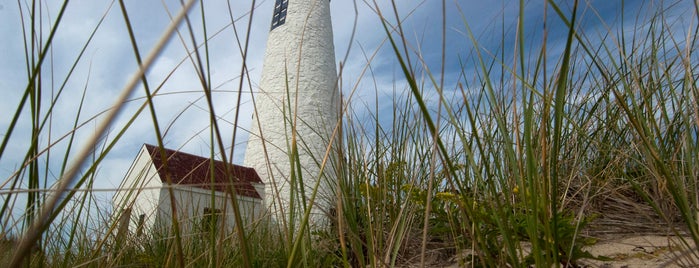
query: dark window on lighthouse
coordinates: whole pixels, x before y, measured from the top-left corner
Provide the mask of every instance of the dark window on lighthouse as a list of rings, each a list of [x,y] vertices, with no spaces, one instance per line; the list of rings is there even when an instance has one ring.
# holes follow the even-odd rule
[[[277,27],[283,25],[285,21],[287,13],[288,0],[276,0],[272,23],[271,28],[271,30],[273,30]]]

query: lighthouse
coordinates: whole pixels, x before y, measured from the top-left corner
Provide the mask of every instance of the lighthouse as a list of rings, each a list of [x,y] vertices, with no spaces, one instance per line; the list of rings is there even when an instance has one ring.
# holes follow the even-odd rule
[[[329,0],[276,0],[263,65],[261,80],[254,96],[255,111],[244,161],[245,165],[255,169],[265,184],[264,202],[272,218],[279,223],[297,223],[307,210],[311,211],[310,224],[323,224],[332,206],[334,180],[333,171],[329,160],[321,170],[326,152],[333,152],[331,144],[337,143],[338,137],[332,142],[332,132],[338,121],[340,96],[338,90]],[[315,200],[311,202],[312,192],[317,188]]]

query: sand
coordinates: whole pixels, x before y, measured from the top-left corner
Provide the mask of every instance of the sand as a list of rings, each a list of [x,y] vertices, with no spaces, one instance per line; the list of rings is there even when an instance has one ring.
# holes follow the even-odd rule
[[[584,248],[594,256],[603,256],[609,258],[609,260],[605,260],[583,259],[578,262],[579,267],[620,268],[665,267],[699,267],[699,252],[690,237],[684,237],[685,244],[680,237],[671,236],[649,235],[619,235],[599,239],[595,244]],[[460,267],[457,261],[458,257],[454,257],[449,260],[438,265],[430,265],[433,267],[446,267],[453,268]],[[467,256],[471,251],[460,254],[462,256]]]
[[[699,253],[691,238],[687,237],[682,238],[671,236],[646,235],[642,236],[637,236],[619,237],[602,240],[586,249],[595,256],[605,256],[613,259],[611,260],[582,260],[583,267],[616,268],[659,267],[699,267]]]

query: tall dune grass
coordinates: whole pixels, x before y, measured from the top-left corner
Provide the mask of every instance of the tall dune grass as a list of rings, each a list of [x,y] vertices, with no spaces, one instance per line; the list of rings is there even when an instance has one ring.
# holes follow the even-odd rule
[[[674,261],[690,267],[698,256],[691,242],[699,243],[699,165],[699,91],[696,80],[699,61],[696,55],[699,6],[686,13],[694,24],[680,29],[669,12],[675,3],[656,3],[661,7],[618,16],[636,16],[635,25],[622,25],[623,32],[602,23],[604,31],[590,32],[579,24],[583,12],[594,13],[586,3],[545,1],[545,22],[566,28],[565,43],[550,43],[547,27],[532,36],[525,32],[525,2],[520,1],[514,41],[508,46],[504,29],[498,50],[485,49],[458,2],[439,1],[445,17],[447,8],[460,10],[462,43],[473,47],[469,55],[446,55],[446,35],[454,33],[444,23],[441,30],[441,61],[438,66],[430,65],[403,25],[411,18],[396,8],[382,9],[378,3],[356,3],[371,5],[385,32],[385,44],[400,73],[390,99],[367,104],[356,96],[374,77],[374,58],[382,49],[363,51],[363,59],[345,59],[367,63],[355,81],[341,81],[345,96],[342,119],[333,138],[342,142],[342,147],[316,159],[336,176],[336,210],[328,215],[332,222],[328,227],[297,232],[298,225],[277,225],[262,221],[247,226],[238,215],[236,230],[230,233],[182,233],[173,207],[173,231],[151,232],[139,237],[120,230],[120,210],[107,203],[93,186],[100,176],[98,170],[140,113],[147,109],[160,147],[164,146],[163,124],[153,99],[158,99],[161,86],[147,80],[146,72],[175,32],[191,51],[188,60],[197,72],[210,121],[210,155],[232,163],[233,149],[227,152],[223,142],[236,137],[225,137],[213,104],[209,52],[206,13],[187,13],[196,0],[184,3],[160,41],[142,60],[137,38],[130,33],[134,58],[140,65],[112,107],[105,107],[101,115],[84,115],[82,110],[85,92],[75,110],[71,132],[52,133],[53,106],[69,97],[61,94],[66,83],[55,92],[45,87],[55,71],[50,64],[51,49],[65,9],[72,8],[66,0],[57,16],[42,14],[41,1],[30,1],[17,7],[22,17],[27,72],[26,87],[9,124],[4,128],[0,160],[14,154],[23,156],[10,177],[1,179],[0,238],[0,264],[31,267],[122,266],[294,267],[303,266],[385,267],[436,264],[445,258],[467,267],[575,267],[584,258],[595,258],[584,250],[597,236],[625,232],[657,232],[683,237],[682,251]],[[112,129],[109,140],[104,135],[127,101],[140,106],[123,127]],[[244,63],[251,28],[234,30]],[[89,140],[75,138],[76,131],[91,123],[99,126]],[[456,77],[448,77],[444,66],[455,57],[462,68]],[[252,85],[245,65],[240,67],[239,101],[246,82]],[[145,98],[127,99],[139,82],[146,91]],[[21,151],[10,150],[9,143],[28,133]],[[192,24],[201,19],[204,40],[196,39]],[[132,31],[128,10],[119,2],[125,26]],[[83,54],[90,38],[70,68],[86,65]],[[296,209],[303,229],[308,225],[307,211]],[[31,120],[30,129],[19,129],[18,120]],[[63,155],[59,163],[48,162],[50,153]],[[39,21],[48,17],[54,18],[48,31]],[[249,13],[250,22],[257,9],[254,0]],[[59,79],[71,80],[72,70]],[[563,47],[560,52],[549,47]]]

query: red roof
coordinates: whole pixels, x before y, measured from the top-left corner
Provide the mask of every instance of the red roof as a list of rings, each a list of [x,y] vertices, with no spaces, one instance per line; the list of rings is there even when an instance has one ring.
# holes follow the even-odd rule
[[[158,170],[160,178],[163,183],[167,183],[167,176],[169,172],[173,184],[191,186],[209,190],[214,189],[215,191],[226,192],[231,183],[238,195],[246,196],[260,199],[261,197],[255,189],[252,183],[256,183],[263,184],[256,171],[252,168],[226,163],[217,160],[213,160],[213,183],[211,173],[211,159],[198,156],[170,149],[164,148],[167,161],[165,166],[162,160],[162,155],[159,147],[147,144],[144,144]],[[226,176],[226,166],[228,166],[232,179]]]

